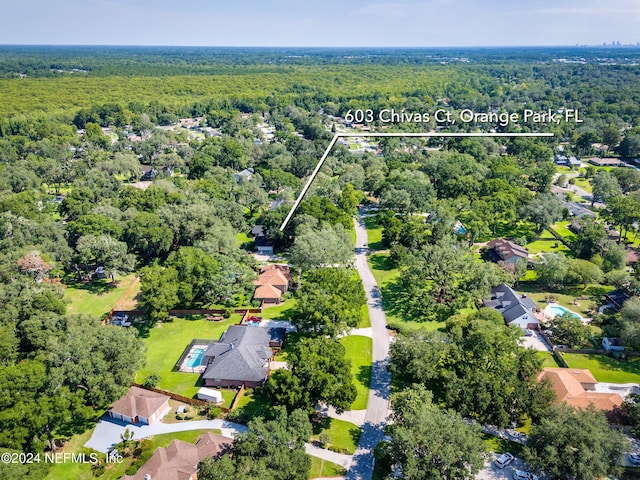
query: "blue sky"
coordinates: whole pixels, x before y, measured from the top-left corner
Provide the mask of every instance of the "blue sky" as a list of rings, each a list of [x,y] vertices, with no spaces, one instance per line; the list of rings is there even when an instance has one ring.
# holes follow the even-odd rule
[[[226,46],[463,46],[599,44],[612,42],[633,43],[640,42],[640,0],[408,0],[348,1],[238,0],[231,2],[208,0],[21,0],[4,2],[0,15],[0,44],[183,45]]]

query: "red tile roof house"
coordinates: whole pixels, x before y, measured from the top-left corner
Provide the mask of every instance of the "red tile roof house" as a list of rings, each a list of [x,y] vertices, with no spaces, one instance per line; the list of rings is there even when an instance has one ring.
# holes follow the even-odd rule
[[[556,395],[556,403],[560,404],[564,402],[569,405],[578,408],[587,408],[590,404],[599,410],[610,411],[624,403],[622,397],[615,393],[595,392],[597,381],[588,369],[559,368],[545,368],[538,375],[538,382],[547,378]]]
[[[198,463],[208,457],[218,458],[229,451],[233,440],[207,431],[195,445],[179,440],[174,440],[165,448],[159,447],[144,465],[133,475],[124,475],[120,480],[197,480]]]
[[[142,423],[151,425],[159,420],[170,410],[169,403],[169,396],[132,386],[126,394],[118,400],[112,404],[108,411],[109,417],[129,423],[135,424]]]

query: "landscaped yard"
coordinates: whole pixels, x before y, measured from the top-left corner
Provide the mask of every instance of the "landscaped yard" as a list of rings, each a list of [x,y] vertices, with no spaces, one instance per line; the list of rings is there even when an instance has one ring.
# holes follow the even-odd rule
[[[337,477],[342,475],[346,472],[341,466],[319,458],[315,457],[311,457],[312,461],[311,469],[309,475],[310,479],[321,477]]]
[[[175,318],[170,321],[158,324],[147,332],[141,329],[141,333],[147,349],[145,366],[137,372],[136,383],[142,383],[150,375],[154,373],[160,375],[160,382],[156,387],[189,397],[193,397],[201,385],[196,385],[200,374],[179,372],[175,366],[184,350],[194,338],[218,340],[223,332],[231,325],[239,323],[241,316],[235,313],[230,319],[218,322],[214,322],[203,319]]]
[[[556,223],[552,226],[553,230],[554,230],[566,240],[571,242],[575,241],[577,237],[575,233],[571,231],[568,227],[572,222],[566,221]]]
[[[351,406],[351,410],[363,410],[367,407],[372,364],[372,339],[368,337],[351,335],[340,339],[340,343],[345,347],[347,356],[350,360],[352,365],[352,371],[357,391],[357,395],[356,399]]]
[[[317,441],[320,434],[325,433],[328,437],[328,446],[336,451],[350,455],[354,454],[360,436],[361,430],[357,425],[344,421],[330,418],[326,418],[322,429],[314,433],[312,440]]]
[[[522,281],[515,288],[516,291],[525,293],[536,302],[541,311],[546,307],[545,297],[552,296],[556,298],[557,303],[566,308],[585,317],[590,317],[590,307],[597,305],[597,302],[591,298],[595,290],[602,290],[602,292],[612,289],[612,287],[605,287],[589,285],[586,290],[580,287],[565,288],[562,293],[545,290],[536,284]]]
[[[99,279],[85,284],[81,283],[70,285],[64,291],[65,298],[70,302],[67,308],[67,313],[76,313],[87,314],[102,317],[112,310],[127,291],[136,278],[136,274],[131,274],[125,277],[117,277],[118,281],[116,286],[112,285],[108,279]]]
[[[640,383],[640,357],[632,357],[625,361],[620,361],[610,357],[596,354],[592,355],[568,353],[561,354],[570,368],[589,369],[598,382],[623,383]]]
[[[296,302],[295,298],[290,298],[280,305],[272,306],[263,309],[262,313],[259,316],[266,319],[283,320],[291,320],[291,314],[295,306]]]
[[[167,447],[172,440],[177,439],[191,443],[195,443],[206,431],[220,434],[221,430],[196,430],[159,435],[154,436],[144,440],[144,448],[145,452],[140,460],[136,461],[133,457],[125,457],[123,463],[112,463],[99,478],[107,480],[116,480],[122,477],[127,469],[135,462],[141,466],[153,453],[159,447]],[[92,473],[90,463],[66,462],[54,463],[46,480],[90,480],[95,478]],[[69,453],[79,453],[91,436],[93,428],[82,434],[74,436],[65,446],[62,452]],[[99,454],[99,459],[104,460],[104,454]]]

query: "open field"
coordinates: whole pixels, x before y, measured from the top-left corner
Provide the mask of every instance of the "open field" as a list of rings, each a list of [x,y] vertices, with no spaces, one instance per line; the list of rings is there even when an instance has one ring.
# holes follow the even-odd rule
[[[112,310],[136,279],[135,273],[122,278],[118,277],[117,285],[112,285],[110,281],[106,279],[93,280],[92,282],[86,284],[78,283],[68,286],[65,290],[65,298],[70,302],[67,308],[68,313],[75,313],[88,314],[100,317],[104,317],[108,312]],[[126,297],[130,300],[131,294]]]

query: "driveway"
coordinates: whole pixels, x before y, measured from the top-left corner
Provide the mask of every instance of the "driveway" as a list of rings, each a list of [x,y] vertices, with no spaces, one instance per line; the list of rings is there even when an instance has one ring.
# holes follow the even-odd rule
[[[246,431],[247,427],[243,425],[218,419],[214,420],[207,420],[187,421],[179,423],[165,423],[159,422],[149,425],[139,423],[134,425],[117,420],[104,416],[98,423],[95,428],[91,437],[85,446],[104,453],[108,452],[113,446],[121,441],[121,436],[127,428],[134,434],[134,439],[140,439],[149,437],[158,434],[162,434],[193,430],[206,429],[221,429],[222,435],[232,438],[238,433]]]
[[[491,455],[485,463],[485,467],[475,476],[476,480],[511,480],[513,477],[513,473],[515,469],[523,470],[527,470],[526,466],[522,460],[516,457],[512,463],[505,468],[501,469],[494,465],[494,461],[497,455]]]
[[[375,279],[368,265],[366,255],[368,251],[367,234],[362,210],[359,219],[355,221],[356,241],[356,259],[355,266],[362,280],[367,299],[367,305],[371,321],[372,345],[372,372],[368,402],[359,443],[353,458],[353,462],[348,473],[348,479],[370,480],[373,472],[374,459],[373,452],[376,445],[382,440],[389,411],[390,376],[388,369],[390,339],[386,325],[386,317],[383,310],[380,291]]]
[[[520,339],[520,344],[526,348],[532,348],[538,351],[551,351],[551,349],[539,332],[535,330],[532,330],[532,336],[525,336]]]

